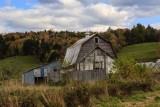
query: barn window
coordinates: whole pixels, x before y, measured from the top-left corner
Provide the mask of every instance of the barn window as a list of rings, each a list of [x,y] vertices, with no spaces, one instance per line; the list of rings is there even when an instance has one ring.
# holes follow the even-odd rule
[[[102,61],[98,62],[95,62],[95,69],[102,69]]]
[[[54,68],[53,67],[53,71],[56,72],[58,70]]]
[[[95,43],[99,43],[99,40],[96,36],[95,41]]]

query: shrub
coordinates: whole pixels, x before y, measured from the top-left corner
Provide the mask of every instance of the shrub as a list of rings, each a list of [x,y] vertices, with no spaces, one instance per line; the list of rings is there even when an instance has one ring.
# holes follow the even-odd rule
[[[64,101],[67,107],[73,107],[80,106],[80,105],[85,107],[88,106],[86,107],[90,106],[90,96],[89,91],[86,85],[79,82],[80,83],[73,85],[75,86],[69,86],[65,87],[63,91],[64,91]]]
[[[154,101],[159,102],[160,101],[160,97],[158,96],[157,95],[154,99]]]
[[[129,80],[136,81],[142,81],[151,80],[152,74],[154,70],[155,69],[147,68],[146,65],[144,65],[136,63],[136,61],[135,60],[131,58],[127,58],[123,57],[124,58],[121,58],[117,60],[114,62],[114,66],[113,69],[116,70],[116,73],[109,77],[120,80],[125,80],[125,81]]]
[[[153,69],[147,68],[145,65],[137,64],[135,60],[131,58],[121,58],[117,60],[116,60],[114,64],[115,64],[113,68],[115,71],[116,69],[116,73],[111,75],[109,79],[109,86],[108,88],[109,94],[114,96],[119,95],[129,95],[133,93],[135,91],[152,91],[153,82],[152,77]]]
[[[103,96],[108,96],[108,91],[107,84],[105,81],[104,83],[101,81],[98,82],[93,85],[89,86],[89,90],[91,95],[95,96],[96,98],[100,98],[98,97],[105,95]]]

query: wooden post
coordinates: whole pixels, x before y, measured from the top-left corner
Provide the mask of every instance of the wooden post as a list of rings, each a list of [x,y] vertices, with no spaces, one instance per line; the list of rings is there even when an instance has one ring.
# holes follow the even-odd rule
[[[80,66],[80,62],[78,63],[79,65],[79,69],[77,73],[77,79],[79,82],[79,78]]]
[[[94,52],[94,56],[93,65],[93,70],[95,70],[95,54]]]
[[[108,70],[106,73],[107,68],[106,70],[106,52],[104,52],[104,67],[106,74],[107,75]]]
[[[79,69],[78,71],[80,71],[80,63],[78,63]]]
[[[85,71],[85,58],[83,61],[83,71]]]
[[[96,71],[95,66],[95,52],[94,55],[94,59],[93,64],[94,62],[93,67],[94,67],[93,70],[93,81],[95,78],[95,72],[96,74],[95,69]]]

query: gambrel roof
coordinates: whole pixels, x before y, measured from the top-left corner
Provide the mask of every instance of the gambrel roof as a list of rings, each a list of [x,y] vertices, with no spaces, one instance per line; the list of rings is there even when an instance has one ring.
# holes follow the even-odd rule
[[[63,64],[63,66],[67,67],[68,66],[76,64],[75,63],[80,61],[80,58],[79,60],[77,59],[80,51],[83,44],[95,36],[98,36],[103,39],[102,37],[101,37],[97,34],[93,34],[93,35],[83,38],[74,43],[74,44],[67,49]],[[108,56],[110,56],[112,58],[116,58],[117,57],[113,48],[110,42],[105,40],[104,38],[104,40],[110,44],[114,52],[113,51],[114,55],[112,55],[105,50],[104,50]],[[92,49],[93,50],[96,48]],[[83,57],[85,57],[84,55]]]

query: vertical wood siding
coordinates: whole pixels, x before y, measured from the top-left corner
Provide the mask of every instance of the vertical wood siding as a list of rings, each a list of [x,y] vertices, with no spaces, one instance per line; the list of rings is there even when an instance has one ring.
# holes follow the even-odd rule
[[[98,36],[95,36],[82,45],[81,49],[78,56],[77,61],[81,60],[84,56],[85,56],[95,48],[98,46],[99,47],[105,51],[110,55],[114,57],[115,57],[114,51],[113,50],[111,44],[107,42]],[[95,40],[93,39],[98,38],[99,39],[99,43],[97,44],[95,44]]]
[[[23,79],[24,84],[35,84],[34,70],[30,71],[24,74],[24,81]]]
[[[106,71],[103,69],[99,70],[94,70],[80,71],[76,71],[78,70],[69,72],[68,71],[67,76],[71,79],[73,79],[79,81],[87,82],[96,80],[100,80],[105,79],[107,75],[106,76]]]

